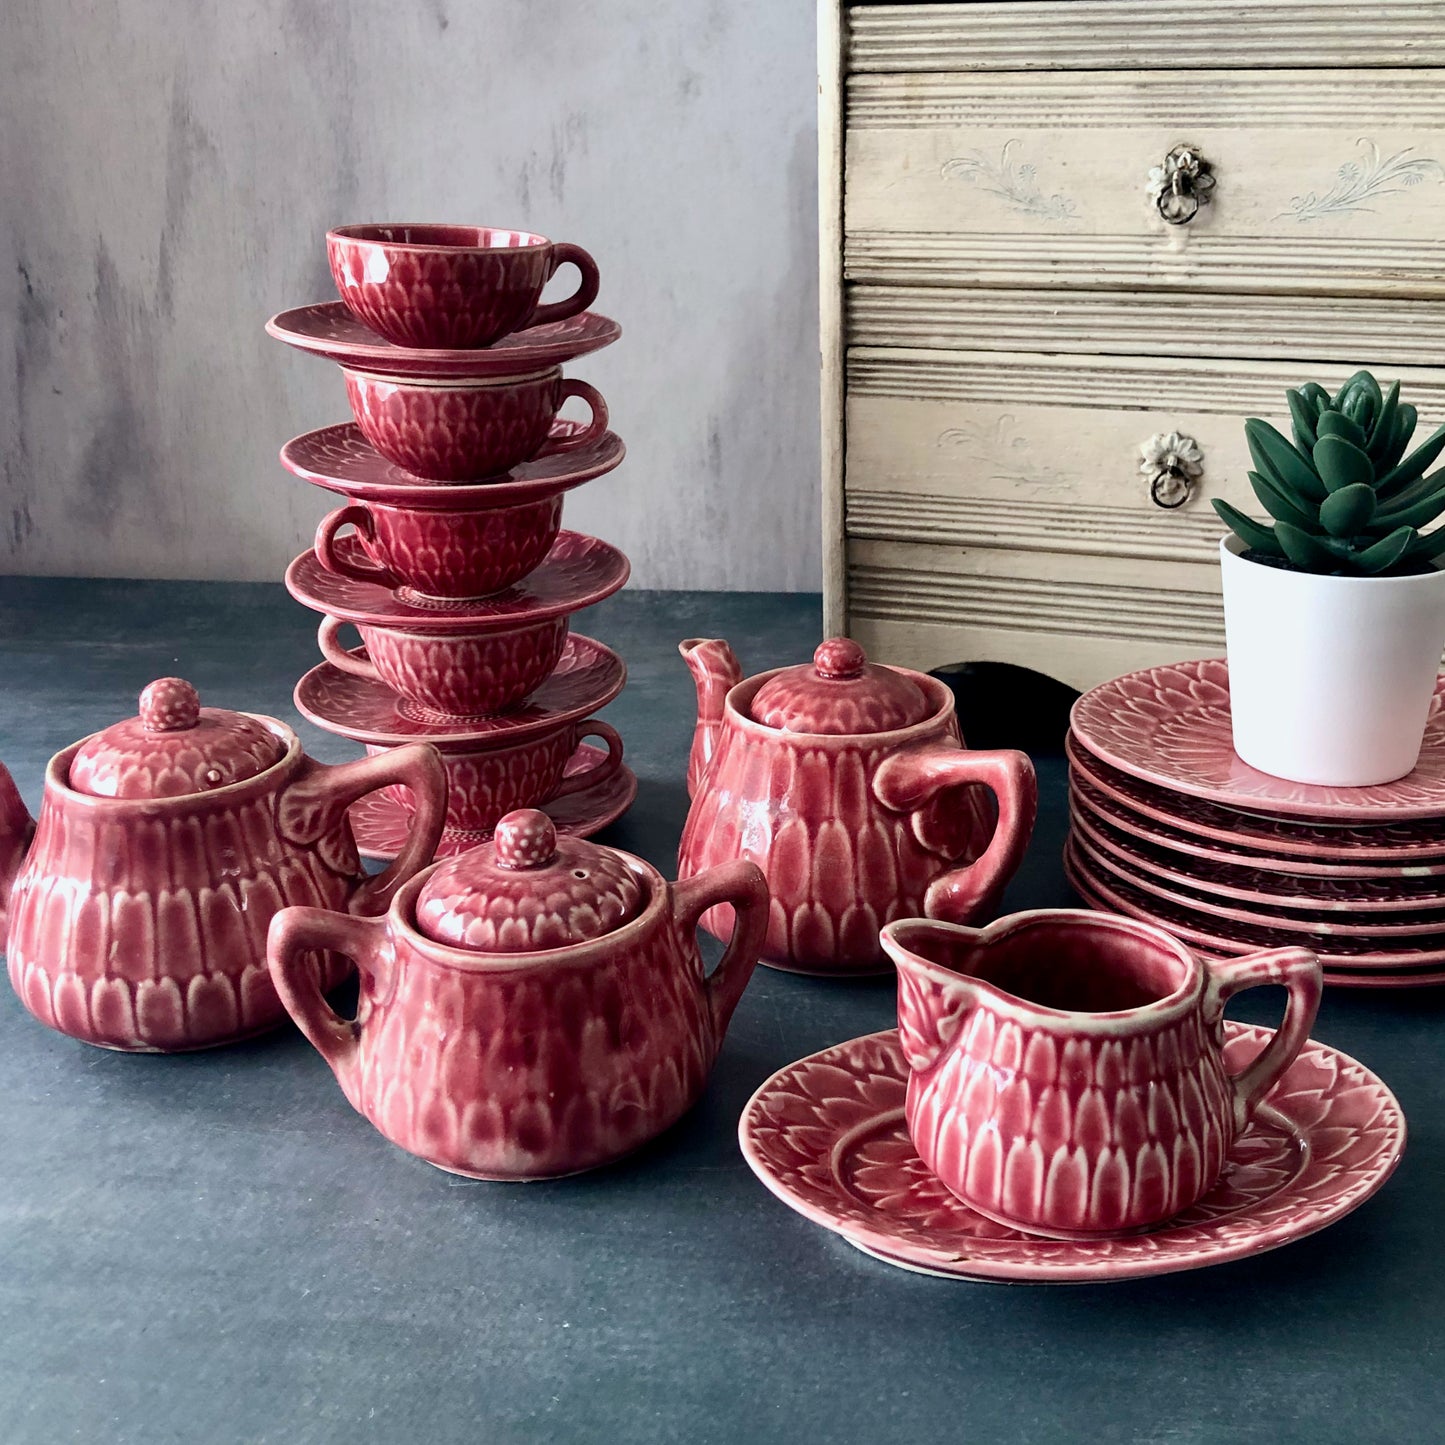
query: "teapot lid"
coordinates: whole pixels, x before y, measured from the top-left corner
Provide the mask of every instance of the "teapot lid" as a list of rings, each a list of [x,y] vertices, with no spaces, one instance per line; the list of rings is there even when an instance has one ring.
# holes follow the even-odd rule
[[[439,865],[419,894],[416,911],[417,930],[432,941],[483,952],[506,953],[555,949],[610,933],[639,914],[642,903],[642,883],[619,853],[572,837],[558,838],[552,819],[538,809],[519,809],[502,817],[491,841]]]
[[[886,666],[869,663],[861,646],[848,638],[834,638],[823,642],[815,651],[812,665],[802,664],[779,671],[757,690],[750,707],[754,721],[788,732],[836,735],[865,734],[907,727],[924,719],[933,708],[923,690],[908,675]]]
[[[97,796],[136,799],[178,797],[212,790],[252,778],[278,762],[286,753],[286,744],[270,727],[246,713],[200,706],[197,690],[184,679],[169,677],[153,681],[140,694],[138,716],[121,721],[85,740],[71,761],[68,783],[75,791]]]

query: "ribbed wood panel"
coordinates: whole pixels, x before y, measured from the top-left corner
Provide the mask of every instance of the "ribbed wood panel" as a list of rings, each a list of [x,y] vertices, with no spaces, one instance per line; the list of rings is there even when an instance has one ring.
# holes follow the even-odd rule
[[[1260,3],[1250,0],[1017,0],[1013,3],[848,6],[849,67],[862,71],[1012,70],[1266,67],[1401,66],[1445,64],[1445,28],[1441,27],[1440,5],[1429,1],[1368,6],[1349,0]]]

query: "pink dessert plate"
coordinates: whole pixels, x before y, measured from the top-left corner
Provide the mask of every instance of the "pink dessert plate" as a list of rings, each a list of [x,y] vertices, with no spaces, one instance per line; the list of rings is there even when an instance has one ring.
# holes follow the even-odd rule
[[[491,738],[518,741],[586,717],[617,697],[626,682],[626,668],[619,656],[600,642],[573,632],[568,638],[556,669],[523,705],[491,717],[457,720],[414,716],[404,709],[403,700],[382,681],[351,675],[323,661],[299,680],[294,693],[295,706],[307,719],[329,732],[365,743],[392,745],[424,740],[439,745],[472,743]]]
[[[588,838],[624,814],[635,799],[638,788],[637,777],[625,763],[614,774],[592,786],[540,805],[560,834]],[[408,837],[412,819],[401,804],[381,791],[366,796],[348,809],[348,816],[359,851],[367,858],[388,863],[401,851]],[[445,828],[435,853],[437,857],[449,857],[475,847],[492,836],[490,830],[485,832]],[[607,753],[584,741],[568,762],[564,777],[600,764]]]
[[[953,1196],[921,1161],[907,1132],[903,1110],[908,1073],[895,1029],[844,1042],[785,1067],[764,1083],[745,1108],[738,1127],[742,1154],[766,1187],[797,1212],[887,1263],[932,1275],[986,1281],[1048,1283],[1110,1282],[1193,1269],[1255,1255],[1313,1234],[1359,1207],[1383,1185],[1398,1163],[1407,1137],[1403,1113],[1389,1089],[1362,1064],[1312,1039],[1282,1077],[1236,1144],[1221,1182],[1193,1208],[1146,1233],[1090,1242],[1047,1240],[986,1221]],[[1237,1071],[1265,1045],[1271,1030],[1226,1021],[1226,1062]]]
[[[1265,948],[1301,946],[1313,949],[1331,979],[1355,977],[1364,973],[1397,975],[1415,984],[1434,983],[1445,977],[1445,933],[1414,942],[1400,940],[1386,949],[1367,939],[1292,933],[1269,927],[1232,923],[1210,918],[1181,905],[1157,898],[1115,877],[1104,878],[1071,847],[1065,847],[1064,870],[1069,882],[1090,907],[1155,923],[1190,945],[1221,956],[1239,955]]]
[[[1407,913],[1341,914],[1290,914],[1262,903],[1253,906],[1218,897],[1202,882],[1167,883],[1115,858],[1093,845],[1084,829],[1076,828],[1071,839],[1077,861],[1086,864],[1095,877],[1111,882],[1118,881],[1152,897],[1185,908],[1223,926],[1235,924],[1275,929],[1285,933],[1308,935],[1307,945],[1325,939],[1369,940],[1389,949],[1395,940],[1417,938],[1445,939],[1445,914],[1437,909]]]
[[[392,588],[327,572],[312,549],[295,558],[286,571],[285,583],[292,596],[308,608],[354,623],[399,627],[415,632],[477,631],[491,627],[512,628],[569,614],[600,602],[620,589],[629,577],[630,565],[622,551],[600,539],[565,530],[560,532],[548,556],[526,577],[506,589],[483,598],[451,600],[422,597],[404,588]],[[356,536],[343,536],[336,540],[336,552],[364,567],[370,560]]]
[[[1368,929],[1374,922],[1388,923],[1392,914],[1435,911],[1442,914],[1438,930],[1445,933],[1445,887],[1436,879],[1401,878],[1387,875],[1363,879],[1321,878],[1198,860],[1188,860],[1142,843],[1089,814],[1071,794],[1071,820],[1081,842],[1126,876],[1148,878],[1189,890],[1205,890],[1211,900],[1232,900],[1250,909],[1266,911],[1288,910],[1328,920],[1334,915]]]
[[[1235,843],[1200,839],[1178,828],[1135,812],[1095,786],[1081,768],[1071,768],[1070,795],[1075,811],[1159,852],[1175,855],[1175,867],[1189,866],[1185,859],[1198,859],[1217,865],[1259,870],[1272,874],[1286,873],[1307,878],[1342,880],[1395,879],[1424,881],[1445,879],[1445,858],[1373,863],[1373,852],[1361,847],[1356,863],[1267,852]],[[1402,824],[1379,831],[1392,833],[1424,828],[1422,824]]]
[[[1266,818],[1238,812],[1202,800],[1156,788],[1121,773],[1085,752],[1076,738],[1066,739],[1066,752],[1072,773],[1085,779],[1112,801],[1144,818],[1232,846],[1253,848],[1313,862],[1328,861],[1360,863],[1445,863],[1445,815],[1414,821],[1366,825],[1331,825],[1299,818]]]
[[[356,318],[340,300],[298,307],[276,314],[266,324],[267,334],[291,346],[359,370],[412,379],[470,379],[512,377],[549,369],[593,352],[617,340],[622,330],[616,321],[593,312],[515,332],[482,349],[419,348],[396,345],[381,337]]]
[[[1438,682],[1416,770],[1395,782],[1352,788],[1296,783],[1259,772],[1243,763],[1233,751],[1226,662],[1217,658],[1167,665],[1128,674],[1089,690],[1074,703],[1070,721],[1077,743],[1111,766],[1154,785],[1245,811],[1288,814],[1346,823],[1373,823],[1439,817],[1445,812],[1445,715],[1441,715],[1445,680]]]
[[[581,423],[561,419],[554,426],[551,439],[537,457],[494,479],[474,483],[433,482],[412,476],[374,451],[354,423],[339,424],[304,433],[288,442],[281,450],[281,461],[288,470],[304,480],[354,499],[398,506],[452,509],[508,507],[544,501],[615,469],[626,456],[620,437],[609,431],[576,450],[557,450],[557,444],[585,428]]]

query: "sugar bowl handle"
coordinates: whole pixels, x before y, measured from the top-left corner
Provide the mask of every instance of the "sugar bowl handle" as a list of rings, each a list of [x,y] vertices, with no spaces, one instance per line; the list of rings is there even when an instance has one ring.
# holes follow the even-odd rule
[[[318,952],[335,951],[355,961],[365,983],[374,987],[386,966],[387,920],[363,918],[312,907],[291,906],[277,911],[269,925],[266,956],[273,983],[287,1011],[345,1088],[352,1071],[362,1026],[359,1020],[345,1020],[333,1010],[323,994]]]
[[[723,903],[733,905],[734,921],[730,939],[719,965],[704,982],[713,1023],[715,1044],[719,1045],[745,988],[757,964],[767,928],[770,896],[764,875],[755,864],[739,858],[670,884],[673,920],[689,943],[704,912]]]
[[[552,249],[552,265],[548,280],[562,266],[570,262],[576,266],[580,274],[579,286],[573,295],[561,301],[539,304],[524,325],[528,328],[565,320],[585,310],[597,297],[600,281],[599,269],[593,257],[582,248],[571,243],[555,243]]]
[[[1297,1057],[1310,1035],[1322,996],[1322,969],[1316,956],[1306,948],[1283,947],[1225,960],[1204,960],[1209,980],[1205,1011],[1212,1022],[1218,1021],[1229,998],[1242,990],[1268,984],[1283,986],[1288,991],[1284,1019],[1270,1041],[1247,1067],[1232,1078],[1235,1094],[1234,1124],[1237,1130],[1242,1129],[1260,1102]]]
[[[1037,811],[1037,780],[1030,758],[1017,750],[973,751],[954,745],[932,743],[901,750],[885,760],[874,775],[873,793],[886,808],[913,814],[914,835],[922,842],[923,812],[942,790],[980,784],[992,792],[997,802],[997,822],[987,847],[972,863],[946,871],[931,883],[925,898],[925,914],[931,918],[967,925],[991,906],[1020,865],[1031,837]]]
[[[399,581],[387,567],[376,561],[359,561],[336,548],[337,533],[348,524],[354,527],[366,550],[374,541],[374,526],[371,514],[365,506],[353,503],[329,513],[318,526],[314,539],[313,550],[322,567],[332,574],[364,582],[390,587],[399,586]]]

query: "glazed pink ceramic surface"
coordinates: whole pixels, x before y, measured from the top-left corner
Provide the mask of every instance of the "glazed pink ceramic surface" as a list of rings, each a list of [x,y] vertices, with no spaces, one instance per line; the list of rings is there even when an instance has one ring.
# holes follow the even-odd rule
[[[1438,682],[1417,767],[1394,782],[1364,787],[1331,787],[1294,782],[1261,773],[1245,765],[1233,751],[1227,667],[1223,658],[1167,665],[1129,674],[1090,690],[1075,703],[1070,719],[1076,744],[1110,766],[1158,787],[1245,811],[1363,823],[1439,818],[1445,811],[1445,713],[1441,712],[1445,680]]]
[[[387,587],[404,587],[429,596],[466,599],[488,595],[506,588],[535,569],[549,553],[560,527],[563,500],[560,494],[545,501],[506,508],[419,508],[355,502],[331,512],[319,525],[313,549],[326,571]],[[367,560],[357,560],[354,548],[337,547],[338,532],[353,526]]]
[[[1242,819],[1246,827],[1238,838],[1196,835],[1121,802],[1128,792],[1105,792],[1090,779],[1092,775],[1070,761],[1070,794],[1076,810],[1159,851],[1182,855],[1181,867],[1191,858],[1215,865],[1233,865],[1278,873],[1337,879],[1440,879],[1445,876],[1445,856],[1421,852],[1433,829],[1422,823],[1386,825],[1378,829],[1339,827],[1299,823],[1297,832],[1284,825],[1278,830],[1279,846],[1274,846],[1257,819]],[[1293,847],[1310,847],[1310,835],[1329,835],[1329,854],[1287,852]],[[1214,806],[1184,799],[1191,807],[1208,808]]]
[[[1169,882],[1135,868],[1094,845],[1083,830],[1076,828],[1070,838],[1077,857],[1102,879],[1117,879],[1146,894],[1185,907],[1209,919],[1273,928],[1283,933],[1307,935],[1313,939],[1343,938],[1374,941],[1386,947],[1393,940],[1428,936],[1445,937],[1445,913],[1439,907],[1372,913],[1309,910],[1296,903],[1287,909],[1258,899],[1240,902],[1215,892],[1206,882]]]
[[[551,818],[559,835],[590,837],[621,817],[637,798],[638,778],[625,763],[608,774],[603,766],[608,757],[607,751],[582,742],[570,761],[563,777],[591,774],[577,790],[559,794],[539,807]],[[399,800],[383,792],[369,795],[351,806],[348,815],[359,851],[365,857],[389,863],[404,845],[411,823],[410,816]],[[479,836],[475,831],[446,828],[437,846],[435,857],[449,857],[477,846],[490,835]]]
[[[35,833],[8,775],[0,767],[0,856],[8,865],[0,890],[9,900],[6,945],[11,983],[24,1004],[42,1023],[85,1042],[121,1050],[170,1051],[211,1047],[271,1028],[285,1017],[265,967],[265,933],[272,914],[290,903],[360,911],[384,908],[399,885],[431,858],[444,821],[444,778],[440,758],[431,747],[411,746],[380,758],[327,767],[306,758],[294,733],[275,719],[200,708],[189,684],[166,678],[146,690],[140,718],[76,743],[51,759]],[[352,801],[393,784],[405,784],[417,802],[406,845],[384,875],[366,879],[345,816]],[[325,980],[340,981],[339,960],[326,959]]]
[[[678,856],[684,878],[740,856],[761,866],[772,896],[762,961],[777,967],[810,973],[857,974],[887,970],[877,933],[884,922],[922,912],[958,919],[975,919],[991,910],[1026,850],[1036,811],[1036,783],[1030,759],[1018,751],[970,752],[961,743],[949,688],[926,675],[868,664],[855,644],[836,638],[820,646],[813,666],[776,670],[745,681],[733,651],[721,640],[694,640],[681,645],[698,691],[698,720],[687,774],[693,799]],[[709,917],[704,925],[726,936],[726,921]]]
[[[1445,910],[1445,884],[1437,878],[1404,878],[1387,875],[1360,879],[1281,874],[1270,869],[1184,858],[1139,841],[1084,811],[1075,797],[1071,801],[1071,827],[1091,856],[1107,861],[1126,876],[1152,878],[1165,885],[1202,893],[1219,906],[1235,903],[1247,909],[1270,914],[1289,913],[1328,921],[1331,916],[1353,926],[1370,927],[1372,922],[1388,923],[1393,915]],[[1445,932],[1444,916],[1438,928]]]
[[[416,509],[481,510],[541,504],[616,468],[626,455],[622,441],[610,430],[583,445],[571,446],[571,440],[590,430],[590,424],[561,419],[554,425],[552,436],[536,457],[502,476],[471,483],[434,483],[415,477],[380,455],[366,440],[354,422],[319,429],[294,438],[281,450],[281,462],[296,476],[356,501]]]
[[[481,349],[418,348],[398,346],[388,341],[353,316],[342,301],[314,303],[279,313],[266,323],[267,334],[292,346],[356,370],[369,370],[382,375],[421,378],[495,378],[527,375],[574,360],[615,342],[622,332],[618,322],[588,311],[567,320],[540,325],[506,335],[489,347]]]
[[[345,369],[346,387],[353,415],[366,440],[382,455],[406,471],[426,480],[456,482],[499,475],[533,458],[549,443],[553,450],[582,449],[606,433],[609,412],[599,392],[584,381],[562,377],[559,368],[530,377],[485,381],[412,380]],[[591,411],[591,421],[580,431],[555,432],[556,414],[567,398],[583,399]]]
[[[1206,964],[1161,929],[1084,910],[1038,910],[1003,918],[981,930],[924,919],[898,920],[882,929],[882,943],[898,969],[898,1034],[910,1076],[904,1112],[917,1153],[951,1191],[981,1215],[1014,1228],[1060,1239],[1131,1233],[1186,1211],[1215,1185],[1240,1131],[1306,1042],[1321,998],[1321,970],[1313,954],[1299,947]],[[1282,985],[1288,993],[1283,1025],[1260,1056],[1232,1075],[1223,1060],[1223,1009],[1234,993],[1264,984]]]
[[[1189,1210],[1148,1232],[1101,1240],[1061,1241],[1021,1233],[983,1218],[951,1193],[921,1159],[906,1130],[905,1101],[910,1072],[896,1030],[841,1043],[783,1068],[760,1087],[743,1112],[738,1133],[744,1158],[766,1187],[788,1206],[864,1251],[905,1269],[964,1279],[1043,1283],[1109,1282],[1182,1271],[1249,1257],[1308,1236],[1347,1215],[1377,1192],[1398,1165],[1406,1140],[1405,1119],[1391,1091],[1364,1066],[1324,1044],[1308,1041],[1231,1147],[1228,1166],[1219,1182]],[[1225,1020],[1224,1069],[1238,1074],[1269,1044],[1270,1031]]]
[[[318,628],[318,645],[323,656],[338,670],[385,684],[402,697],[401,710],[422,717],[460,718],[497,715],[528,696],[551,674],[561,656],[569,632],[566,616],[508,629],[485,626],[475,632],[450,631],[438,634],[357,623],[365,648],[360,652],[347,651],[338,638],[341,621],[327,616]]]
[[[332,275],[343,302],[362,322],[396,345],[425,348],[481,348],[518,329],[563,321],[586,309],[597,296],[599,277],[597,264],[585,250],[572,244],[553,242],[536,234],[500,228],[433,224],[371,224],[340,227],[327,233],[327,253]],[[560,266],[574,264],[580,275],[577,290],[564,300],[538,305],[543,288]]]
[[[734,1009],[754,967],[766,916],[766,886],[756,867],[740,862],[673,885],[643,860],[573,840],[559,841],[544,814],[524,810],[503,820],[495,841],[427,871],[402,888],[384,922],[308,908],[287,910],[272,925],[269,956],[277,988],[296,1020],[331,1066],[349,1101],[394,1143],[434,1165],[472,1177],[515,1180],[559,1176],[593,1168],[629,1153],[676,1121],[700,1096]],[[523,952],[511,946],[576,935],[565,914],[615,896],[616,880],[591,877],[602,856],[619,861],[637,890],[633,916],[599,936]],[[353,957],[363,978],[356,1019],[343,1021],[326,1004],[313,960],[317,948]],[[721,964],[708,978],[693,935],[700,913],[726,902],[738,911],[738,924]],[[422,906],[467,931],[487,914],[492,948],[467,948],[429,936],[417,911]],[[497,919],[508,912],[520,924],[514,936]]]
[[[485,630],[510,631],[564,617],[603,600],[624,586],[631,569],[625,556],[616,548],[596,538],[563,529],[543,562],[525,577],[504,590],[483,598],[443,599],[328,572],[311,549],[292,561],[285,575],[286,587],[299,602],[315,611],[358,624],[393,627],[407,632],[478,633]],[[359,541],[352,536],[337,539],[333,555],[362,564],[368,559]]]
[[[625,684],[626,668],[615,652],[596,641],[576,633],[569,635],[556,669],[526,702],[505,714],[468,720],[419,715],[391,688],[375,679],[353,676],[325,662],[310,670],[297,685],[293,700],[301,713],[324,730],[361,742],[394,745],[422,739],[443,748],[480,746],[488,740],[510,743],[551,731],[566,723],[579,721],[615,698]]]
[[[1072,887],[1091,907],[1156,924],[1194,948],[1219,956],[1238,956],[1258,950],[1304,945],[1318,956],[1330,983],[1339,976],[1363,972],[1398,973],[1445,968],[1445,933],[1392,940],[1388,943],[1358,936],[1293,934],[1273,927],[1251,925],[1211,917],[1190,908],[1151,895],[1117,877],[1106,877],[1071,848],[1065,849],[1064,870]]]
[[[487,840],[501,816],[520,807],[540,807],[558,797],[602,786],[621,770],[623,762],[623,740],[609,724],[593,718],[578,723],[568,723],[516,743],[495,735],[474,745],[450,745],[442,751],[448,782],[446,827],[454,838],[465,835],[475,844]],[[584,737],[599,738],[603,749],[587,748],[588,765],[568,769]],[[409,813],[417,806],[404,788],[389,788],[386,794]],[[386,752],[384,745],[370,744],[368,752]]]

